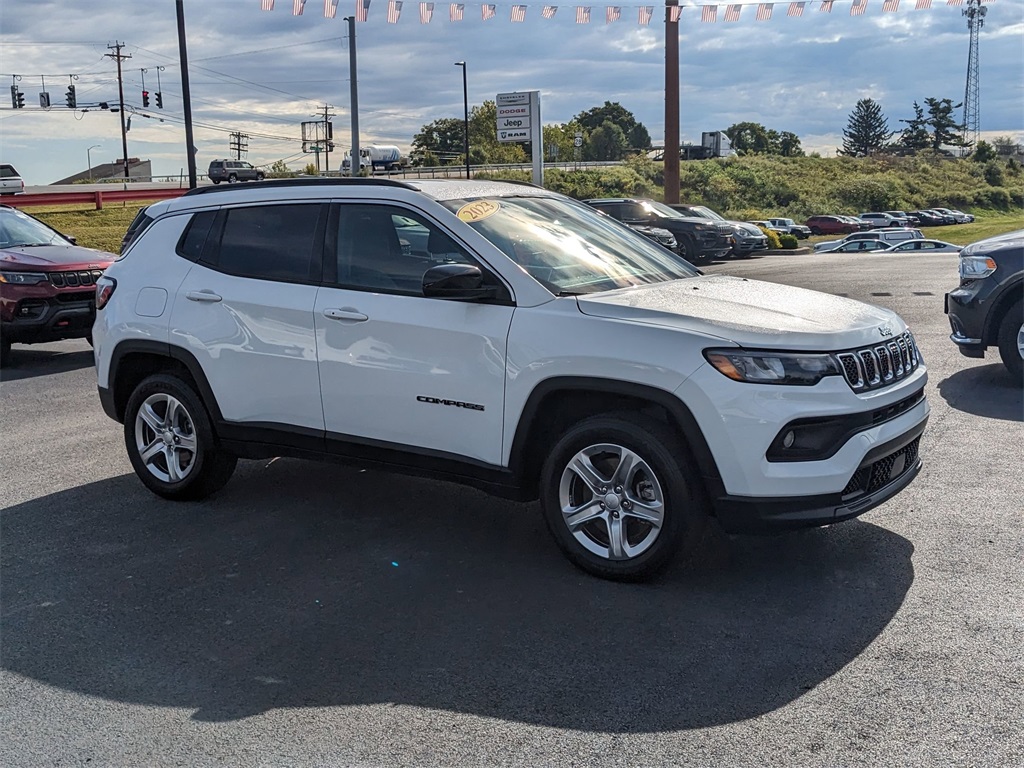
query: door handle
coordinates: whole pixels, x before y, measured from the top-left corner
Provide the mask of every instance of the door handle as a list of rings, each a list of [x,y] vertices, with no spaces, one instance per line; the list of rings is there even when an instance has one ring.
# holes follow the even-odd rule
[[[186,294],[186,298],[192,301],[203,302],[220,302],[223,298],[209,290],[203,290],[201,291],[190,291]]]
[[[369,319],[367,315],[363,314],[352,308],[328,308],[323,310],[323,315],[330,319],[355,322],[363,322]]]

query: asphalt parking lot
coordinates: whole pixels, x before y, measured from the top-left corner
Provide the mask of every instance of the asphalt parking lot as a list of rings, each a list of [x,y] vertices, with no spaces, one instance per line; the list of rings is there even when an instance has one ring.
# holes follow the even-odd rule
[[[117,426],[99,410],[89,347],[82,341],[22,348],[0,384],[0,764],[12,766],[238,765],[619,766],[688,765],[768,766],[937,765],[1020,766],[1024,761],[1024,539],[1022,531],[1024,412],[1020,382],[1013,382],[995,357],[969,361],[954,350],[942,310],[943,292],[956,284],[955,256],[890,257],[869,255],[770,256],[706,268],[843,294],[898,310],[914,331],[929,368],[932,415],[922,446],[923,472],[905,492],[856,522],[776,537],[728,538],[711,530],[699,555],[650,585],[611,584],[580,574],[558,553],[535,506],[501,501],[459,486],[287,459],[243,463],[225,491],[202,503],[175,504],[153,497],[132,474]]]

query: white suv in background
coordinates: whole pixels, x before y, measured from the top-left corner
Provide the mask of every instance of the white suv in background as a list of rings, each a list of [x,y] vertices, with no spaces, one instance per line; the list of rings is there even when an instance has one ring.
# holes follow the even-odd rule
[[[581,203],[530,185],[478,181],[278,180],[251,187],[206,187],[141,211],[125,254],[99,280],[94,338],[100,399],[106,412],[124,425],[125,446],[138,476],[153,492],[172,499],[200,499],[225,486],[239,458],[317,456],[457,480],[517,499],[540,498],[547,525],[569,559],[589,572],[616,580],[648,578],[694,542],[705,521],[713,515],[729,532],[826,525],[861,514],[902,490],[919,472],[918,445],[930,411],[923,392],[927,374],[911,333],[895,313],[845,298],[723,275],[709,276],[634,231]]]

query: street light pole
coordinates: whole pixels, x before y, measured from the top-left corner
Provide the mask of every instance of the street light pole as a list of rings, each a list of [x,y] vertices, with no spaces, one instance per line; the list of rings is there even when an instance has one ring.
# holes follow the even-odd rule
[[[91,148],[99,148],[103,145],[93,145],[87,148],[87,153],[88,175],[89,181],[91,182],[93,178],[92,172],[91,155]]]
[[[464,99],[464,149],[466,169],[466,180],[470,178],[469,134],[468,99],[467,76],[467,68],[465,60],[460,62],[455,62],[454,65],[462,68]]]

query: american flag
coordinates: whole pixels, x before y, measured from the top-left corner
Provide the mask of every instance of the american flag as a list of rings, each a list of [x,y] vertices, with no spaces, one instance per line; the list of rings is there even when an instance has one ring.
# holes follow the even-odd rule
[[[717,21],[717,6],[703,6],[702,9],[701,21],[704,23],[713,23]]]
[[[324,18],[332,19],[336,17],[338,0],[324,0]]]
[[[514,23],[521,23],[525,21],[526,9],[526,5],[513,5],[511,9],[510,21]]]
[[[929,9],[931,8],[931,0],[917,0],[916,5],[916,10]]]
[[[758,5],[756,16],[756,21],[767,21],[771,19],[773,8],[773,3],[762,3]]]
[[[459,22],[463,21],[464,7],[464,3],[452,3],[450,6],[450,22]]]
[[[670,6],[668,15],[669,21],[675,23],[679,21],[681,14],[682,6]]]
[[[802,17],[804,10],[805,2],[791,2],[788,7],[787,16],[794,17]]]
[[[900,0],[884,0],[882,11],[885,12],[897,12],[898,10]]]
[[[606,6],[606,24],[609,24],[620,19],[621,13],[621,7],[617,6]]]
[[[389,0],[387,16],[387,23],[393,24],[397,24],[399,20],[403,4],[402,0]]]
[[[495,17],[496,10],[496,6],[493,4],[485,4],[481,6],[482,14],[482,20],[485,21],[491,19]]]
[[[293,0],[293,15],[298,16],[302,15],[304,8],[305,0]]]
[[[648,26],[651,20],[653,12],[653,6],[640,6],[638,12],[638,24],[642,26]]]
[[[261,0],[261,10],[266,11],[272,11],[274,7],[274,0]]]
[[[854,0],[853,4],[851,7],[850,15],[853,16],[863,15],[865,13],[867,2],[867,0]]]
[[[729,22],[735,22],[739,20],[742,6],[738,4],[727,5],[724,21]]]
[[[819,12],[830,13],[832,10],[833,0],[822,0],[821,4],[819,8]]]
[[[357,22],[366,22],[368,18],[368,10],[370,6],[370,0],[356,0],[356,7],[355,18]]]
[[[434,3],[430,2],[421,2],[419,5],[420,24],[429,24],[432,18],[434,7]]]
[[[557,10],[557,6],[544,6],[541,14],[542,18],[547,19],[551,19],[555,17]]]
[[[590,19],[591,7],[587,6],[577,6],[576,11],[576,24],[585,24],[589,23]]]
[[[947,6],[960,6],[963,4],[963,0],[947,0]]]

